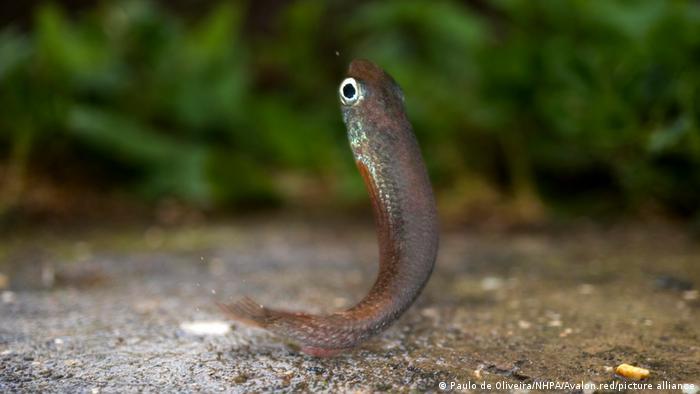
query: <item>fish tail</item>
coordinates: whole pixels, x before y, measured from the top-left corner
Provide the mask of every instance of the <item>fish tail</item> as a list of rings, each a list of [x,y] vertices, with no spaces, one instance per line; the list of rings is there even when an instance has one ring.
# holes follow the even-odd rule
[[[230,304],[216,303],[223,311],[234,319],[250,325],[265,328],[269,326],[275,319],[273,313],[249,297],[243,297],[242,299]]]

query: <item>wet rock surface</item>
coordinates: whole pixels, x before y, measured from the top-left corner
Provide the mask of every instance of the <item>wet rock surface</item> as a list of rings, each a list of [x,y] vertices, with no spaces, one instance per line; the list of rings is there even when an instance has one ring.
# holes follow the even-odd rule
[[[453,231],[444,233],[437,268],[425,292],[401,320],[380,336],[352,352],[328,359],[316,359],[299,353],[295,346],[260,330],[227,321],[215,304],[248,295],[269,306],[323,313],[347,307],[360,299],[371,286],[376,270],[376,246],[371,226],[273,221],[164,229],[156,227],[71,234],[51,233],[7,239],[0,244],[0,271],[6,279],[0,302],[0,391],[119,392],[143,391],[357,391],[439,391],[439,382],[475,383],[510,384],[537,382],[624,382],[613,371],[618,364],[627,363],[651,370],[649,382],[700,383],[700,247],[681,232],[657,228],[581,229],[507,233],[475,231]],[[221,320],[232,326],[221,328]]]

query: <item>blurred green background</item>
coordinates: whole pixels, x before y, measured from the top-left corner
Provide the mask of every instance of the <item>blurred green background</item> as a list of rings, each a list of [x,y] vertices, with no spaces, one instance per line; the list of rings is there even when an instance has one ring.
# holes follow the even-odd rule
[[[106,213],[115,204],[154,206],[165,200],[206,212],[238,212],[275,207],[349,210],[366,203],[366,193],[352,161],[335,93],[350,59],[366,57],[386,68],[403,87],[411,119],[424,152],[444,216],[449,220],[477,219],[492,212],[526,218],[586,216],[603,217],[655,215],[698,222],[700,215],[700,4],[696,1],[538,1],[534,0],[466,1],[264,1],[240,2],[57,1],[52,3],[7,2],[0,9],[0,215],[72,215],[88,209]]]

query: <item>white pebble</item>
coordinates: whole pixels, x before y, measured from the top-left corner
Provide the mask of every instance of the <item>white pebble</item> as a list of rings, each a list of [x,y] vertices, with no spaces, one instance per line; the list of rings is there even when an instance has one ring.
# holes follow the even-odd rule
[[[16,298],[15,293],[11,291],[3,291],[1,297],[3,303],[8,304],[15,302]]]
[[[223,335],[227,333],[231,330],[230,324],[226,322],[222,321],[195,321],[193,322],[184,322],[180,324],[180,328],[184,331],[190,334],[195,335],[203,336],[208,335]]]
[[[486,277],[482,279],[481,284],[482,289],[486,291],[492,291],[500,289],[503,285],[503,281],[501,278],[497,277]]]

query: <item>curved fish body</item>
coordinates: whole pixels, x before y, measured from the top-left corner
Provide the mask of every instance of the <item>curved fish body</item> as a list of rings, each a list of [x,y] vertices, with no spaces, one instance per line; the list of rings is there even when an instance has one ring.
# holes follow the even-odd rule
[[[405,112],[403,93],[394,80],[378,66],[366,60],[355,60],[350,65],[347,76],[340,85],[339,92],[342,113],[352,151],[358,168],[365,181],[373,207],[379,247],[379,270],[377,278],[369,292],[358,304],[347,310],[325,315],[315,315],[270,309],[246,298],[223,308],[236,319],[250,323],[297,342],[305,353],[317,356],[329,356],[353,347],[385,329],[405,312],[419,295],[432,273],[438,250],[438,227],[436,207],[432,189],[416,138]]]

